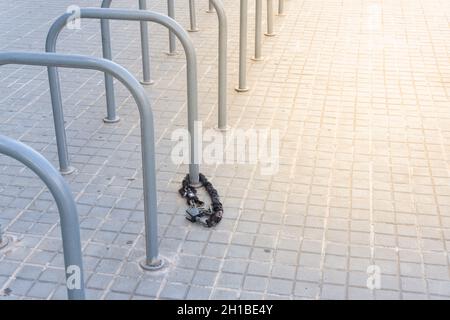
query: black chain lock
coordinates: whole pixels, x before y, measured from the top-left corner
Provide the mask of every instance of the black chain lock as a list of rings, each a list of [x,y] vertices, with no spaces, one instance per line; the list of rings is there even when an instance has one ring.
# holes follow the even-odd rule
[[[182,188],[178,191],[182,197],[186,198],[187,202],[190,207],[186,211],[186,219],[193,223],[199,223],[209,228],[213,227],[221,221],[223,214],[223,206],[217,191],[204,175],[200,173],[199,178],[200,184],[205,188],[211,199],[211,208],[204,208],[205,203],[198,198],[196,189],[190,185],[190,178],[188,174],[182,182]]]

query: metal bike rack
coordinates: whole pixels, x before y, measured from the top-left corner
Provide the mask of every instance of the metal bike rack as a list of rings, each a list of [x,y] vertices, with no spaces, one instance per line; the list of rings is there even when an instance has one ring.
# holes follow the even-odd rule
[[[209,4],[213,7],[217,14],[219,26],[219,48],[218,85],[218,128],[225,131],[227,127],[227,57],[228,31],[227,18],[224,6],[222,0],[209,0]],[[150,69],[148,35],[148,30],[145,22],[141,21],[141,41],[143,65],[144,82],[148,83],[146,79],[150,79]],[[112,61],[111,37],[108,19],[102,19],[102,35],[103,57]],[[115,106],[114,91],[112,79],[106,80],[110,76],[105,75],[105,82],[108,110],[108,114],[115,115]],[[110,8],[112,0],[104,0],[102,4],[102,8]],[[140,9],[146,8],[146,0],[139,0]],[[115,122],[113,119],[109,121],[109,115],[104,121],[111,122]]]
[[[196,136],[195,124],[198,120],[198,93],[197,70],[197,60],[194,46],[187,32],[175,21],[169,17],[161,14],[150,11],[110,9],[94,8],[81,8],[79,18],[96,19],[119,20],[141,21],[154,22],[162,25],[173,31],[183,45],[186,57],[187,63],[188,128],[190,135],[190,162],[189,171],[192,184],[199,184],[199,153]],[[55,52],[57,39],[61,31],[67,23],[74,19],[72,13],[66,13],[58,18],[51,27],[47,36],[46,47],[46,52]],[[60,91],[59,86],[56,86],[57,72],[56,68],[50,66],[49,71],[50,89],[52,92],[52,101],[58,111],[62,109],[62,102],[61,95],[56,93]],[[106,90],[110,89],[106,86]]]
[[[53,167],[51,163],[35,150],[22,143],[2,135],[0,135],[0,153],[10,157],[22,163],[34,172],[45,184],[55,199],[59,212],[62,238],[66,280],[68,298],[72,300],[80,300],[85,299],[84,281],[79,223],[77,209],[70,188],[58,171]],[[0,65],[10,63],[10,54],[0,54]],[[76,282],[80,285],[69,286],[72,275],[77,276]]]
[[[155,151],[154,122],[150,102],[143,87],[128,71],[119,65],[109,60],[79,55],[71,55],[51,53],[37,53],[9,52],[0,54],[0,66],[10,64],[44,66],[48,67],[51,90],[53,113],[59,157],[63,156],[68,163],[67,145],[61,101],[60,82],[57,67],[97,70],[111,75],[119,80],[131,93],[137,104],[140,115],[143,180],[144,204],[146,256],[145,260],[141,265],[145,270],[159,270],[163,265],[163,261],[159,259],[158,246],[157,205]]]

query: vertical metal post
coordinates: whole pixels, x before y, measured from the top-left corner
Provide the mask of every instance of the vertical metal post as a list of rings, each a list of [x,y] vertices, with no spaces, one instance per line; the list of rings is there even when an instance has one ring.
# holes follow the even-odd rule
[[[4,154],[22,163],[36,173],[49,189],[55,200],[59,211],[63,248],[67,291],[69,300],[81,300],[85,298],[83,269],[79,223],[76,205],[69,186],[49,161],[33,149],[24,144],[4,136],[0,135],[0,154]],[[8,61],[8,55],[13,53],[6,53],[1,56]]]
[[[175,55],[177,54],[176,49],[176,39],[174,34],[170,29],[169,32],[169,50],[168,55]],[[175,20],[175,7],[174,0],[167,0],[168,16],[173,19]]]
[[[104,75],[105,81],[106,102],[107,106],[107,116],[102,120],[106,123],[116,123],[120,121],[120,118],[116,114],[115,90],[114,89],[114,81],[111,75],[106,74]],[[110,60],[112,60],[112,50],[110,30],[110,22],[106,19],[102,19],[100,23],[101,25],[101,32],[102,46],[103,58]],[[110,6],[112,0],[105,0],[102,4],[102,8],[106,8]],[[54,72],[50,71],[51,67],[48,72]]]
[[[69,155],[68,151],[67,140],[66,132],[64,124],[64,116],[62,106],[62,101],[60,83],[52,80],[57,74],[57,69],[54,67],[48,67],[48,71],[49,83],[51,89],[50,92],[51,101],[53,118],[55,130],[55,136],[57,145],[58,155],[60,170],[61,174],[68,175],[74,172],[75,168],[70,165]]]
[[[141,84],[150,85],[154,83],[154,82],[151,78],[150,52],[149,45],[149,41],[148,22],[144,21],[140,21],[141,45],[142,54],[143,74],[143,81],[141,81]],[[147,0],[139,0],[139,10],[147,10]]]
[[[196,5],[195,0],[189,0],[189,4],[190,20],[190,29],[187,30],[190,32],[198,32],[199,30],[197,25],[196,12]]]
[[[219,25],[219,38],[218,53],[219,57],[218,76],[218,130],[227,130],[227,56],[228,48],[227,50],[228,34],[227,17],[222,0],[210,0],[210,2],[214,7],[218,17]]]
[[[263,60],[262,55],[262,0],[256,0],[255,9],[255,56],[251,59],[255,61],[259,61]]]
[[[214,7],[211,0],[209,0],[208,6],[208,10],[205,11],[208,13],[213,13],[214,11]]]
[[[274,33],[274,19],[273,4],[273,0],[267,0],[267,33],[264,34],[267,36],[273,36],[277,35]]]
[[[247,42],[248,20],[248,0],[240,0],[240,30],[239,53],[239,85],[235,90],[238,92],[245,92],[249,90],[247,86],[247,77],[246,73],[247,65]]]
[[[285,14],[285,0],[279,0],[278,3],[278,15],[280,16],[284,16]]]

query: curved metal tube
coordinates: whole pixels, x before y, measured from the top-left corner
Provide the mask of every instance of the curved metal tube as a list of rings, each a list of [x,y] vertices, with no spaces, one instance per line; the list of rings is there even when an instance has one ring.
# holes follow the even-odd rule
[[[67,290],[68,298],[72,300],[80,300],[85,299],[81,244],[80,235],[80,230],[77,209],[70,189],[67,183],[51,163],[35,150],[22,143],[2,135],[0,135],[0,153],[15,159],[31,169],[46,185],[55,199],[59,212],[62,237]],[[76,277],[74,286],[69,285],[72,275]]]
[[[199,153],[196,135],[195,124],[198,119],[198,98],[197,59],[194,45],[187,32],[174,20],[168,16],[150,11],[109,9],[97,8],[82,8],[80,11],[80,18],[95,19],[122,20],[155,22],[164,26],[172,31],[178,38],[182,44],[184,49],[187,62],[187,84],[188,128],[190,135],[190,162],[189,171],[192,184],[199,184]],[[47,36],[46,47],[46,52],[55,52],[57,39],[61,31],[67,23],[74,19],[72,13],[66,13],[58,18],[51,27]],[[51,86],[53,104],[62,111],[62,102],[60,94],[57,94],[60,88]],[[49,68],[49,79],[56,79],[56,68]],[[50,80],[51,85],[54,81]]]
[[[57,67],[97,70],[103,72],[108,73],[119,80],[131,93],[137,104],[140,115],[143,180],[144,204],[146,256],[146,266],[157,268],[162,266],[162,262],[158,256],[157,199],[155,153],[154,122],[150,102],[143,87],[139,83],[128,71],[119,65],[109,60],[80,55],[68,55],[52,53],[39,53],[10,52],[6,53],[0,53],[0,66],[8,64],[47,66],[51,75],[50,84],[53,92],[51,96],[61,98],[59,76]],[[54,119],[55,123],[63,130],[64,139],[58,136],[58,130],[56,135],[59,148],[62,142],[67,150],[65,138],[64,120],[62,113],[62,104],[53,105]],[[60,113],[57,118],[55,115],[55,110]],[[61,102],[61,99],[55,102]]]

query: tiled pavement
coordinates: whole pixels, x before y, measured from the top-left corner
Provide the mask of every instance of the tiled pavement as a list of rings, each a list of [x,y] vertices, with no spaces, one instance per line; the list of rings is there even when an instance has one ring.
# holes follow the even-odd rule
[[[160,252],[169,262],[166,270],[155,273],[142,272],[137,263],[144,254],[142,200],[138,112],[126,89],[117,85],[121,123],[106,126],[101,120],[105,112],[103,76],[95,72],[62,70],[64,103],[71,157],[79,172],[67,178],[76,198],[80,216],[88,298],[98,299],[183,299],[187,298],[236,299],[376,299],[450,299],[450,162],[450,56],[448,44],[450,35],[450,2],[443,0],[287,0],[288,16],[276,18],[277,37],[264,39],[264,62],[249,62],[250,93],[238,94],[233,90],[237,77],[238,11],[237,0],[225,0],[230,24],[229,80],[230,124],[236,128],[269,128],[281,130],[280,171],[274,176],[262,176],[257,165],[233,165],[203,166],[201,170],[211,177],[224,199],[225,219],[214,231],[189,224],[183,217],[185,205],[176,192],[187,168],[171,164],[172,130],[186,126],[185,73],[184,56],[166,57],[167,32],[159,27],[151,26],[152,59],[155,85],[146,89],[153,102],[157,134]],[[50,195],[37,178],[17,163],[0,157],[0,222],[13,243],[0,253],[0,299],[55,299],[66,298],[58,215]],[[57,165],[46,73],[44,68],[7,66],[0,68],[0,132],[30,144]],[[70,5],[99,6],[100,1],[89,0],[9,1],[0,1],[0,50],[42,51],[50,23]],[[214,127],[216,116],[216,15],[203,13],[207,2],[197,1],[201,32],[191,34],[198,50],[200,82],[200,115],[205,127]],[[113,22],[114,59],[140,77],[140,50],[137,23]],[[64,31],[57,51],[101,55],[98,21],[83,21],[81,31]],[[381,272],[381,288],[368,290],[368,266],[377,266]],[[178,21],[188,26],[187,1],[177,1]],[[136,7],[137,1],[128,0],[115,2],[114,7]],[[149,1],[150,9],[165,11],[164,1]]]

